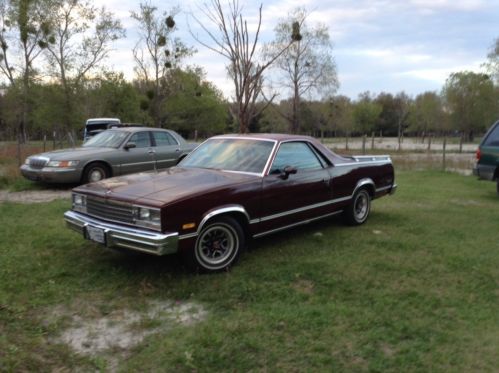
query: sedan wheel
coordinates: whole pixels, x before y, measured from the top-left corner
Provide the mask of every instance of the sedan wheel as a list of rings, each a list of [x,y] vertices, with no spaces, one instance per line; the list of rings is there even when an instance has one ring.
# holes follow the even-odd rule
[[[105,165],[98,163],[94,163],[96,164],[91,164],[85,169],[83,177],[84,183],[88,183],[95,182],[102,180],[109,177],[110,176],[107,168]]]
[[[370,211],[371,197],[366,189],[362,189],[357,191],[354,196],[350,205],[346,208],[345,213],[345,218],[348,224],[353,225],[359,225],[365,222],[369,215]]]
[[[198,237],[194,251],[194,256],[195,264],[202,269],[208,271],[217,271],[227,268],[236,261],[244,244],[244,235],[240,226],[237,221],[229,217],[223,217],[210,222],[203,229]]]

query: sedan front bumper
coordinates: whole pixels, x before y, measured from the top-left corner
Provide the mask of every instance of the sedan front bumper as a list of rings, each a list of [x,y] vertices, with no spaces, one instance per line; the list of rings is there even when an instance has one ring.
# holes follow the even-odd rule
[[[85,238],[96,242],[108,247],[113,247],[124,248],[156,255],[164,255],[177,252],[178,246],[178,232],[159,233],[146,230],[108,223],[85,215],[74,211],[67,211],[64,216],[67,226],[79,233]]]
[[[40,169],[32,168],[26,164],[21,166],[20,170],[22,175],[26,178],[33,181],[40,181],[50,183],[79,183],[81,179],[82,170],[73,168],[65,168],[45,167]]]

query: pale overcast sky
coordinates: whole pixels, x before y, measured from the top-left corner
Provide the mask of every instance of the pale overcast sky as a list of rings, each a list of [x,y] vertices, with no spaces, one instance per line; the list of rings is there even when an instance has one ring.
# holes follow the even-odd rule
[[[285,17],[288,12],[298,6],[306,7],[310,14],[308,19],[310,23],[322,22],[328,26],[334,47],[333,53],[336,61],[340,87],[338,93],[356,98],[359,93],[369,90],[374,93],[387,92],[396,93],[403,90],[412,95],[429,90],[439,91],[450,73],[465,70],[479,71],[495,38],[499,37],[499,0],[360,0],[356,1],[338,0],[273,0],[263,1],[262,42],[269,41],[273,38],[273,30],[280,18]],[[152,1],[160,10],[167,10],[178,4],[184,12],[175,18],[179,29],[177,35],[187,44],[199,50],[187,63],[202,66],[207,74],[207,79],[212,81],[230,98],[232,86],[225,73],[225,60],[215,53],[196,43],[188,31],[188,20],[192,27],[196,25],[188,13],[203,17],[199,9],[203,1],[186,0],[181,3]],[[138,2],[127,0],[98,0],[96,4],[106,6],[120,19],[127,30],[127,38],[117,42],[109,64],[122,71],[130,78],[133,74],[133,60],[131,51],[137,40],[134,21],[130,17],[130,10],[138,8]],[[240,1],[244,8],[243,13],[247,19],[255,25],[258,7],[260,2]]]

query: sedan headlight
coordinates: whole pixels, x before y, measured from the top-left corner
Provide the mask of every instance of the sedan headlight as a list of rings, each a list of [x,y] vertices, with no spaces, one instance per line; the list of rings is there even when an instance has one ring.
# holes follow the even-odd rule
[[[58,161],[52,160],[54,161],[50,161],[47,163],[47,167],[53,167],[62,168],[73,167],[77,165],[78,165],[79,161],[75,160],[69,161]]]
[[[134,206],[133,208],[134,222],[136,225],[157,230],[161,228],[161,216],[160,209],[153,208],[140,206]]]
[[[87,202],[86,195],[74,193],[72,195],[72,202],[73,210],[81,212],[86,213],[87,208],[86,210]]]
[[[26,158],[24,163],[25,165],[29,165],[30,161],[30,160],[29,156],[28,158]]]

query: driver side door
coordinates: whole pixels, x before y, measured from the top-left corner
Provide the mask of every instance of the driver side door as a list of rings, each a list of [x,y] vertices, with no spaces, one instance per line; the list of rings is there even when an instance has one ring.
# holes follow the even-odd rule
[[[152,154],[152,146],[150,132],[148,131],[140,131],[134,133],[125,144],[134,143],[135,147],[127,149],[123,146],[123,157],[121,161],[121,166],[122,174],[134,173],[143,171],[152,170],[154,167],[154,158]]]
[[[331,186],[331,177],[326,164],[316,152],[311,145],[304,141],[283,142],[279,148],[274,159],[268,175],[263,177],[260,231],[269,231],[287,226],[330,213],[331,209],[329,202],[332,195]],[[289,166],[294,173],[284,173],[285,167],[289,171]]]

